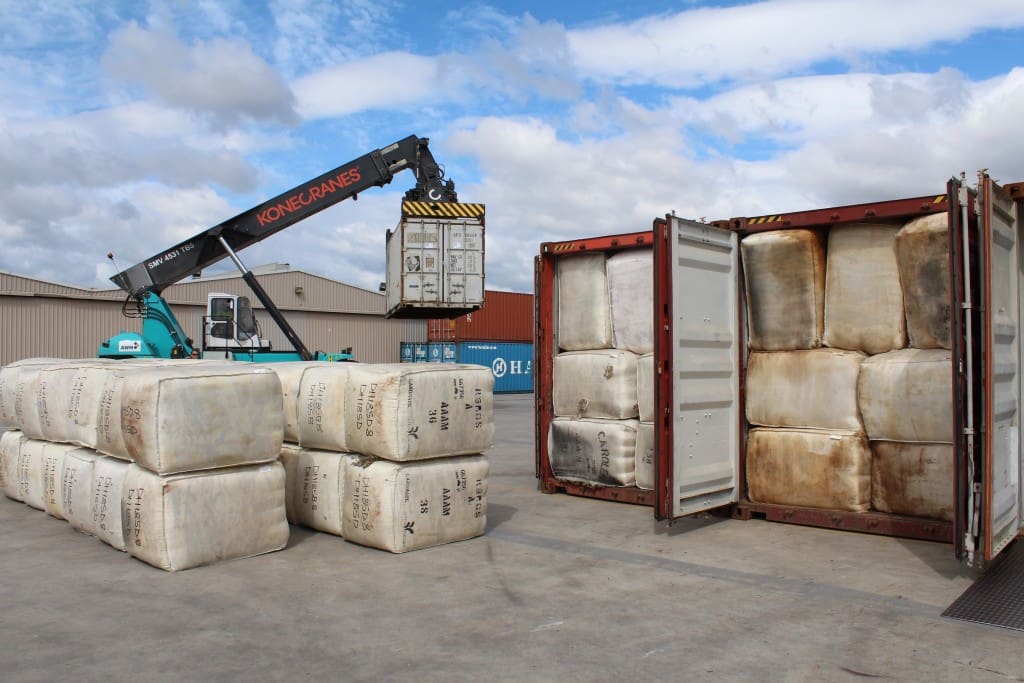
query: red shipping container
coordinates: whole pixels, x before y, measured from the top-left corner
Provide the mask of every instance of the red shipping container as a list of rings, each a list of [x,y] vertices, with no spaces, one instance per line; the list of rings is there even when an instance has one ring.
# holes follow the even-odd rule
[[[534,338],[534,297],[532,293],[518,293],[486,290],[483,307],[479,310],[454,319],[432,319],[428,321],[428,341],[465,341],[532,342]]]

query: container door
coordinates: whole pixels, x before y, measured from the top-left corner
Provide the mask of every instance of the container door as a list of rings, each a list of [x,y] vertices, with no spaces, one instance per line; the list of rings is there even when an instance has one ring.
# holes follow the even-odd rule
[[[981,174],[978,185],[984,258],[988,266],[984,284],[983,330],[985,347],[983,376],[985,380],[986,407],[984,440],[982,537],[984,561],[990,561],[1017,536],[1021,528],[1021,458],[1019,442],[1020,418],[1020,384],[1019,371],[1021,355],[1020,332],[1021,305],[1019,293],[1021,274],[1017,204],[985,174]]]
[[[660,519],[673,519],[737,502],[740,429],[739,372],[740,353],[738,236],[734,232],[672,216],[655,222],[655,319],[658,323],[655,345],[656,373],[656,469],[655,516]]]

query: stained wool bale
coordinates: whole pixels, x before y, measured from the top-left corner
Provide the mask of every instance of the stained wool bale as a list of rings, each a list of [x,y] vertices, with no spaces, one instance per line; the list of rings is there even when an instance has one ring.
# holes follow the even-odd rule
[[[952,365],[951,352],[943,349],[905,349],[869,358],[862,365],[858,386],[858,402],[868,436],[874,440],[914,442],[952,443],[953,435]]]
[[[639,422],[636,439],[635,474],[635,486],[642,489],[653,490],[655,479],[654,451],[655,443],[655,429],[652,423]]]
[[[606,263],[606,271],[612,329],[613,346],[640,354],[653,352],[653,250],[648,248],[626,250],[608,257]]]
[[[61,361],[60,359],[46,358],[31,358],[10,363],[0,368],[0,429],[21,429],[21,416],[25,398],[24,385],[27,380],[33,378],[40,367],[48,366]]]
[[[93,498],[93,472],[95,460],[102,457],[93,451],[83,448],[76,448],[67,452],[63,462],[61,479],[63,512],[66,519],[72,527],[85,533],[95,534],[92,506]]]
[[[638,381],[637,356],[630,351],[612,349],[560,353],[554,358],[553,365],[552,396],[554,413],[559,416],[622,419],[638,417]]]
[[[876,510],[895,514],[953,521],[954,452],[952,444],[931,444],[872,441],[871,445],[872,453],[872,507]]]
[[[831,349],[815,349],[789,352],[754,352],[749,355],[745,386],[745,402],[747,421],[759,426],[856,431],[863,430],[857,399],[858,378],[865,355],[860,352]]]
[[[75,448],[64,444],[46,442],[43,446],[40,466],[42,470],[43,494],[44,509],[51,515],[62,520],[66,519],[63,500],[62,480],[63,466],[67,453]]]
[[[127,551],[134,557],[164,570],[176,571],[220,561],[254,556],[282,549],[287,543],[289,532],[285,509],[285,472],[280,462],[169,475],[159,475],[132,464],[125,479],[122,512]]]
[[[637,398],[638,416],[641,422],[653,422],[655,411],[655,366],[653,354],[645,354],[638,357],[637,362]]]
[[[17,464],[18,498],[31,507],[41,510],[46,510],[44,496],[43,473],[43,452],[47,442],[26,438],[22,443]]]
[[[950,275],[948,218],[945,212],[915,218],[900,229],[895,238],[896,252],[903,292],[909,345],[915,348],[951,348]]]
[[[346,540],[396,553],[400,553],[472,538],[484,534],[486,522],[489,463],[484,455],[474,455],[411,463],[399,463],[368,457],[347,461],[345,468],[345,485],[346,501],[343,514],[343,535]]]
[[[273,363],[268,366],[276,372],[281,382],[282,390],[284,424],[283,438],[285,442],[298,443],[299,439],[298,430],[298,409],[301,393],[301,381],[304,372],[311,367],[331,364],[318,361],[296,361],[294,362],[285,362]],[[303,404],[304,409],[308,404]]]
[[[606,258],[602,252],[567,256],[557,260],[556,272],[558,305],[557,341],[559,348],[567,351],[608,348],[612,346],[612,333],[610,305],[605,264]]]
[[[493,401],[494,377],[489,368],[476,365],[448,364],[352,364],[345,406],[346,443],[349,451],[396,461],[406,461],[480,453],[492,447],[494,438]]]
[[[91,492],[92,496],[91,506],[92,518],[91,532],[104,542],[118,550],[125,550],[125,535],[122,523],[124,492],[124,483],[129,471],[130,463],[110,457],[99,457],[93,463]]]
[[[344,468],[347,462],[357,459],[362,456],[327,451],[307,449],[287,445],[281,449],[281,459],[286,475],[286,511],[289,522],[337,535],[342,535],[342,514],[345,501],[345,481]]]
[[[746,473],[750,500],[754,502],[862,512],[869,509],[871,502],[871,454],[867,439],[863,434],[855,432],[758,428],[747,433]]]
[[[749,349],[760,351],[779,351],[816,348],[821,346],[823,334],[826,269],[826,252],[823,236],[817,231],[794,229],[753,234],[743,239],[741,245],[747,313]]]
[[[857,224],[832,228],[829,238],[826,277],[824,327],[824,345],[836,348],[864,351],[869,354],[879,354],[906,346],[906,326],[902,291],[894,246],[897,227],[885,225]]]
[[[554,475],[558,478],[612,486],[630,486],[635,484],[638,420],[620,420],[555,418],[551,423],[548,439],[549,458]]]
[[[14,500],[23,501],[20,484],[19,471],[20,454],[22,446],[27,439],[20,431],[11,430],[0,433],[0,478],[2,478],[2,487],[4,495]]]
[[[347,363],[329,363],[308,368],[301,376],[296,406],[297,420],[297,440],[301,447],[344,452],[349,450],[346,441],[346,400],[350,371],[356,365]]]
[[[165,474],[250,464],[276,460],[281,449],[283,434],[282,398],[280,380],[272,370],[241,363],[230,366],[223,364],[194,363],[190,364],[131,369],[120,378],[120,410],[121,430],[128,455],[138,464],[156,473]]]

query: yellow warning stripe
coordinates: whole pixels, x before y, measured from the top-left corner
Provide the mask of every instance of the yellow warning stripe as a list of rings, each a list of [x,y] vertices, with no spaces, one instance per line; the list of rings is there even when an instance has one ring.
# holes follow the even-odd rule
[[[561,243],[555,244],[550,246],[550,251],[555,252],[560,252],[573,250],[577,248],[577,245],[574,243]]]
[[[485,216],[485,204],[480,204],[449,202],[436,202],[404,201],[402,205],[402,214],[406,216],[433,217],[437,216],[461,218],[473,218]]]
[[[933,204],[937,204],[946,201],[946,195],[944,194],[942,195],[936,196],[934,200],[933,199]]]
[[[748,224],[759,224],[779,222],[783,219],[781,215],[772,215],[770,216],[764,216],[753,218],[748,219]]]

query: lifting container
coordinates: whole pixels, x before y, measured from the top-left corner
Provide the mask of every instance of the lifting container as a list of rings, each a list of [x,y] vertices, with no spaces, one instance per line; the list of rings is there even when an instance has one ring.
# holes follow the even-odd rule
[[[386,232],[387,273],[386,294],[387,316],[399,318],[453,318],[478,310],[484,304],[484,205],[449,202],[427,202],[405,201],[402,207],[402,217],[395,230]]]
[[[537,474],[541,490],[653,505],[655,518],[667,521],[704,512],[952,543],[955,556],[975,566],[991,562],[1024,528],[1021,498],[1020,402],[1020,313],[1024,304],[1024,255],[1019,253],[1024,182],[1001,187],[982,172],[975,188],[958,179],[950,180],[943,194],[791,213],[702,223],[669,216],[654,221],[654,231],[542,245],[536,261]],[[945,300],[927,310],[915,299],[921,292],[903,284],[911,345],[917,329],[929,329],[927,347],[943,347],[942,330],[930,331],[947,306],[951,341],[951,445],[870,440],[871,471],[857,464],[857,487],[870,475],[878,488],[867,511],[861,511],[865,488],[858,493],[857,504],[841,510],[812,498],[782,502],[754,502],[747,470],[752,429],[762,429],[747,421],[747,370],[750,352],[758,349],[748,325],[764,323],[749,310],[757,296],[758,316],[777,307],[762,292],[748,293],[740,245],[746,236],[811,230],[825,243],[834,227],[841,227],[848,242],[859,225],[902,227],[929,215],[931,223],[945,219],[949,270],[940,270],[929,290]],[[546,444],[552,418],[552,361],[558,350],[556,261],[581,253],[614,252],[654,241],[654,490],[564,482],[553,475]],[[775,454],[786,467],[798,467],[812,451],[810,432],[801,438],[797,430],[782,449],[809,448]],[[854,339],[858,350],[875,358],[887,345]],[[811,340],[794,346],[814,349],[817,332],[812,328],[792,338]],[[906,253],[897,235],[894,246],[904,278]],[[805,287],[799,301],[818,301],[821,297]],[[902,331],[889,322],[883,333],[893,340]],[[918,249],[921,258],[943,265],[930,250]],[[944,459],[947,447],[953,453],[951,467]],[[848,438],[838,429],[828,440]],[[921,468],[930,467],[928,478],[920,480]],[[846,299],[842,313],[849,316],[851,301]],[[931,327],[914,327],[916,316]],[[843,277],[863,277],[848,268]],[[824,340],[830,339],[826,312]],[[917,272],[936,270],[917,265]]]

